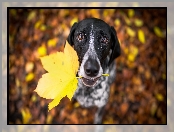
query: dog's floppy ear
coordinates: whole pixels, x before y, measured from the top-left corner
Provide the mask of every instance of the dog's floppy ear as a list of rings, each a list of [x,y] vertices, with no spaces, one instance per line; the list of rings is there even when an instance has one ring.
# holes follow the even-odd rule
[[[71,29],[68,37],[67,40],[70,45],[74,45],[74,33],[77,26],[77,22],[75,22],[72,27]]]
[[[120,55],[121,51],[119,42],[117,36],[116,29],[115,31],[114,27],[111,26],[111,37],[112,41],[111,50],[112,50],[110,58],[108,65],[110,65],[114,60],[116,58]]]

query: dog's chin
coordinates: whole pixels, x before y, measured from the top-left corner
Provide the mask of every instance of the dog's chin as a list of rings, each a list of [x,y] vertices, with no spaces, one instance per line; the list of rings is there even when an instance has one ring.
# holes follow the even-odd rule
[[[92,87],[96,85],[99,78],[100,77],[94,78],[92,78],[90,79],[82,77],[82,81],[84,85],[88,87]]]

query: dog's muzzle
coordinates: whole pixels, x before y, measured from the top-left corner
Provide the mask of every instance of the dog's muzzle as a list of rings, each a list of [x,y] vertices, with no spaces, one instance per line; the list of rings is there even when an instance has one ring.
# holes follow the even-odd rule
[[[100,77],[94,78],[86,78],[82,77],[82,81],[85,86],[91,87],[95,86],[95,85],[97,82],[99,78]]]
[[[82,81],[84,84],[85,85],[90,87],[94,86],[97,82],[97,80],[100,78],[96,75],[98,75],[100,66],[99,66],[98,62],[94,59],[90,58],[87,58],[89,59],[85,62],[84,67],[85,76],[83,78],[82,76]]]

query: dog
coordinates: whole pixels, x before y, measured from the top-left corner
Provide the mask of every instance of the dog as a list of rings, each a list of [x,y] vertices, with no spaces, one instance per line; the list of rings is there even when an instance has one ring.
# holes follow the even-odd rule
[[[120,45],[117,36],[117,34],[113,26],[110,26],[101,19],[93,18],[87,18],[77,23],[78,22],[74,23],[70,30],[69,36],[68,36],[67,40],[70,45],[73,46],[78,56],[80,64],[77,76],[82,76],[82,78],[78,80],[78,87],[73,97],[79,102],[81,106],[87,107],[96,106],[98,107],[96,114],[95,112],[94,124],[102,124],[102,118],[104,110],[104,106],[105,106],[109,98],[110,86],[116,78],[116,65],[114,60],[120,55]],[[101,75],[105,73],[109,74],[108,78]]]

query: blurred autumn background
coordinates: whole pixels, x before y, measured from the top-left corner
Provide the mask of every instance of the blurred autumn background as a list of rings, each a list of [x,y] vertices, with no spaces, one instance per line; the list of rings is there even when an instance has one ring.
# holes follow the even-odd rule
[[[48,113],[48,104],[50,101],[38,96],[34,91],[41,76],[46,72],[43,68],[39,57],[47,55],[57,51],[62,51],[65,41],[74,22],[79,21],[85,18],[93,17],[100,18],[110,25],[115,27],[121,46],[122,52],[120,57],[116,59],[117,65],[117,76],[111,88],[109,100],[105,108],[105,113],[103,119],[103,124],[166,124],[167,109],[166,98],[166,92],[167,88],[166,79],[166,49],[167,45],[166,40],[166,23],[167,15],[166,8],[148,9],[132,8],[134,9],[50,9],[28,9],[30,8],[18,9],[9,9],[9,26],[9,64],[8,111],[8,123],[11,124],[92,124],[96,107],[88,108],[83,108],[75,101],[71,101],[67,98],[63,98],[59,104]]]

